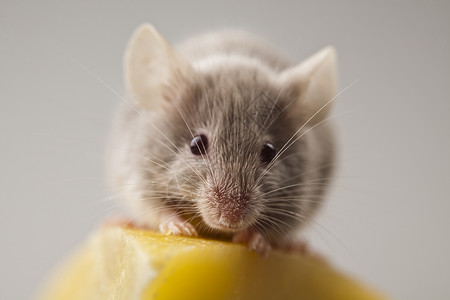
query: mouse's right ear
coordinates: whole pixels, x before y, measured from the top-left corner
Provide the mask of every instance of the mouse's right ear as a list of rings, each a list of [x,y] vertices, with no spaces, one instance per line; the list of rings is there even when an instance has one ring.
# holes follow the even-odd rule
[[[295,118],[300,118],[311,126],[325,119],[331,110],[331,103],[337,94],[337,61],[335,47],[328,46],[311,56],[300,64],[283,72],[280,79],[283,85],[293,92],[293,96],[295,100],[289,110],[291,114]]]
[[[158,33],[154,27],[148,24],[144,24],[137,28],[130,40],[124,58],[124,64],[125,80],[127,88],[133,100],[133,104],[150,109],[154,109],[160,106],[164,100],[169,100],[176,97],[175,93],[182,91],[187,82],[192,79],[193,71],[188,62],[178,55],[165,38]]]

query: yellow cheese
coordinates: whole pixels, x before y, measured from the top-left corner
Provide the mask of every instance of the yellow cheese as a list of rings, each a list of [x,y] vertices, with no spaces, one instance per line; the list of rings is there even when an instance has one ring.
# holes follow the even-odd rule
[[[159,300],[178,299],[244,299],[347,299],[385,299],[384,297],[335,270],[323,261],[309,257],[272,251],[267,260],[247,250],[245,246],[217,241],[194,238],[167,236],[147,231],[111,227],[99,229],[73,257],[61,266],[48,282],[39,299],[45,300],[60,299],[151,299]]]

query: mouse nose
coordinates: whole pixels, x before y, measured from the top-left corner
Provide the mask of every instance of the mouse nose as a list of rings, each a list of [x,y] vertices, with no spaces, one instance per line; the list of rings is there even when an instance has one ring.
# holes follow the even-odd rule
[[[201,192],[198,203],[200,212],[205,223],[213,228],[230,232],[236,232],[242,230],[255,223],[261,211],[261,205],[257,205],[262,201],[258,200],[259,195],[255,189],[251,189],[246,186],[228,185],[223,182],[219,184],[206,185]]]
[[[249,210],[250,195],[246,194],[240,194],[236,195],[232,194],[216,193],[216,197],[212,200],[219,216],[218,223],[222,226],[230,228],[236,228],[240,226],[245,220]]]
[[[240,226],[243,222],[245,218],[245,212],[244,212],[240,209],[236,209],[232,210],[219,210],[219,218],[218,223],[222,226],[224,226],[230,228],[236,228]]]

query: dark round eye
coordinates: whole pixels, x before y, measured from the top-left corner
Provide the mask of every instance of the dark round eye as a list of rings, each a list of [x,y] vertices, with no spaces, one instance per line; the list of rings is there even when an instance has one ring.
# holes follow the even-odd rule
[[[206,154],[206,153],[208,146],[208,140],[206,136],[202,134],[194,136],[190,143],[191,152],[195,155],[201,155]]]
[[[274,158],[276,154],[276,150],[274,146],[270,143],[265,143],[262,148],[261,153],[261,160],[262,162],[267,164],[271,162]]]

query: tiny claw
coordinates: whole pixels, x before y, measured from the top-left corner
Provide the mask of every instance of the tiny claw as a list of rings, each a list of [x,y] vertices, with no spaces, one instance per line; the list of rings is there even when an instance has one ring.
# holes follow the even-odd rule
[[[171,218],[169,219],[164,221],[159,225],[159,229],[163,234],[170,235],[195,236],[198,236],[197,232],[192,224],[189,223],[185,221],[180,218]]]
[[[264,236],[260,233],[256,231],[251,237],[248,243],[248,248],[253,251],[261,255],[265,258],[267,258],[271,250],[271,246]]]
[[[256,231],[251,231],[249,232],[241,232],[237,234],[233,237],[233,242],[238,243],[245,243],[248,245],[248,249],[255,252],[265,258],[267,258],[271,250],[271,245],[267,240],[260,232]]]

